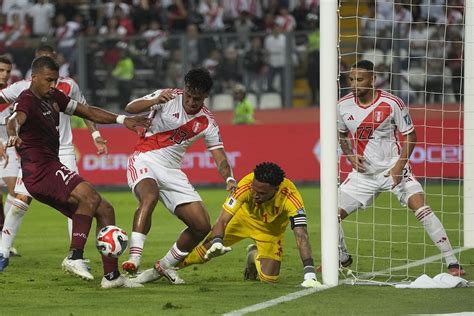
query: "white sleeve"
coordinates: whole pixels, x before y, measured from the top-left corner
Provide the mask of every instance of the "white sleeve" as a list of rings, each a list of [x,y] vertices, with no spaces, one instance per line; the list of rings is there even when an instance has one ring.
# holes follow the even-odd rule
[[[71,87],[70,98],[84,105],[87,105],[87,102],[78,85],[75,80],[71,80]]]
[[[31,83],[31,81],[27,80],[21,80],[1,90],[0,93],[2,97],[6,101],[10,103],[15,101],[18,97],[24,90],[28,89]]]
[[[394,112],[394,116],[393,118],[396,125],[398,129],[402,135],[406,135],[410,133],[414,130],[414,126],[410,115],[407,108],[401,99],[397,99],[398,102],[394,102],[396,103],[392,106]]]
[[[337,125],[338,131],[342,132],[344,133],[349,131],[349,130],[346,125],[342,117],[341,112],[341,108],[339,103],[338,102],[337,109]]]
[[[225,147],[223,145],[222,138],[221,140],[219,129],[216,123],[213,119],[212,120],[211,118],[210,123],[205,132],[204,139],[205,142],[208,150],[212,150]]]

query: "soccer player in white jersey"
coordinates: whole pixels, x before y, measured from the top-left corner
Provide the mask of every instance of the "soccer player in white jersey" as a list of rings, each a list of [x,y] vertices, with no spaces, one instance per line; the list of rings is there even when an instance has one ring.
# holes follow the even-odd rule
[[[22,181],[22,174],[20,168],[14,190],[16,196],[13,200],[11,209],[6,215],[0,245],[0,254],[5,258],[9,258],[9,253],[23,218],[31,203],[32,199]],[[70,116],[61,112],[59,125],[60,141],[59,157],[61,162],[71,170],[78,172],[74,146],[72,142],[72,132],[70,120]],[[82,104],[87,104],[87,103],[77,84],[72,78],[64,77],[59,77],[56,88],[72,99]],[[11,85],[0,91],[0,103],[7,103],[12,104],[22,92],[30,87],[31,80],[21,80]],[[98,154],[107,153],[106,141],[101,136],[95,124],[89,120],[84,120],[93,138],[95,144],[98,150]],[[48,45],[42,45],[36,49],[35,57],[48,56],[55,59],[56,55],[55,49]],[[114,208],[103,198],[100,207],[111,209]],[[72,221],[68,218],[68,228],[70,237],[72,230]],[[0,260],[0,271],[2,271],[5,267]]]
[[[408,206],[424,227],[431,239],[440,251],[446,262],[450,274],[459,276],[466,274],[455,256],[444,227],[430,206],[426,204],[423,188],[412,173],[409,164],[409,158],[417,142],[416,132],[406,105],[399,97],[382,90],[374,89],[375,76],[373,62],[362,60],[352,66],[349,78],[351,84],[352,92],[338,101],[338,124],[340,147],[352,165],[353,170],[340,187],[339,214],[341,221],[359,208],[363,209],[370,205],[378,194],[383,191],[389,191],[394,193],[402,204]],[[339,243],[340,251],[340,264],[345,267],[350,265],[352,260],[345,245],[343,233],[341,226]],[[401,145],[396,134],[402,133],[404,140]],[[354,141],[355,148],[352,149],[350,133]]]
[[[201,68],[192,70],[186,73],[184,90],[174,89],[158,90],[151,94],[131,102],[125,107],[128,113],[139,113],[151,111],[152,125],[137,145],[134,154],[129,158],[127,175],[129,185],[140,203],[135,214],[130,244],[130,258],[121,265],[124,270],[133,275],[138,270],[146,236],[150,230],[152,213],[159,199],[160,199],[167,209],[187,225],[166,255],[155,263],[154,278],[165,277],[173,284],[182,283],[173,268],[186,257],[189,253],[209,232],[211,228],[209,216],[199,195],[190,183],[184,172],[180,169],[182,158],[187,148],[200,138],[203,138],[216,164],[218,171],[225,181],[227,190],[232,192],[238,184],[232,176],[232,170],[225,153],[217,124],[212,114],[203,104],[212,87],[213,82],[207,70]]]
[[[6,145],[8,138],[6,127],[6,123],[7,119],[11,114],[10,108],[8,103],[2,103],[0,106],[0,156],[2,160],[0,167],[0,177],[8,191],[6,202],[3,208],[3,198],[0,193],[0,232],[3,228],[5,216],[9,211],[15,196],[14,189],[20,167],[18,156],[14,147],[7,148]],[[7,87],[10,77],[12,66],[12,62],[7,56],[0,56],[0,89]],[[10,255],[19,255],[15,248],[10,247]]]

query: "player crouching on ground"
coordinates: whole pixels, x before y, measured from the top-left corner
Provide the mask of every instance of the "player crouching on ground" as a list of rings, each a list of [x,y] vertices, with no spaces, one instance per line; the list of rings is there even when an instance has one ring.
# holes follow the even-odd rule
[[[278,280],[283,253],[284,235],[287,225],[291,223],[299,250],[301,259],[303,263],[304,279],[300,286],[307,287],[315,287],[321,284],[317,281],[307,229],[307,222],[303,202],[300,194],[295,186],[289,179],[285,178],[285,172],[277,165],[270,162],[265,162],[256,166],[253,172],[244,177],[239,183],[237,188],[224,202],[222,211],[210,234],[203,243],[195,248],[178,267],[183,268],[190,265],[204,263],[215,257],[225,254],[231,250],[230,246],[245,238],[251,238],[256,242],[247,248],[247,260],[244,275],[245,279],[273,283]],[[141,284],[159,279],[159,275],[153,268],[145,271],[133,280]]]

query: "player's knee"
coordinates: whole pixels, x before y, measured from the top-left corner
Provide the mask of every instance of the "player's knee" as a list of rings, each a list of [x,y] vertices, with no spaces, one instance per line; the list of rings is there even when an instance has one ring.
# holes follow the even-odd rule
[[[190,227],[193,232],[193,233],[199,240],[203,240],[209,233],[211,230],[211,226],[209,222],[202,222],[197,225],[193,225],[193,227]]]
[[[110,214],[114,213],[114,208],[107,200],[103,199],[102,198],[98,209],[98,211],[101,213],[106,214]]]
[[[87,207],[93,211],[96,211],[101,203],[102,199],[100,195],[95,191],[94,191],[84,196],[82,201]]]
[[[280,275],[268,275],[262,272],[261,269],[258,269],[258,277],[261,282],[270,283],[274,283],[278,282],[279,276]]]

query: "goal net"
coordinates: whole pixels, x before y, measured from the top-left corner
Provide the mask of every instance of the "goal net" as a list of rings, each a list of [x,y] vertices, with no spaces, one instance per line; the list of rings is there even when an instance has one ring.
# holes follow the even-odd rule
[[[465,0],[434,0],[414,1],[392,0],[340,0],[339,5],[339,92],[341,97],[350,92],[349,74],[351,65],[360,60],[370,60],[375,64],[376,87],[387,91],[401,98],[408,107],[416,129],[418,141],[410,160],[413,172],[425,191],[427,203],[443,224],[456,256],[464,267],[474,262],[474,254],[464,248],[463,177],[463,82],[465,22]],[[353,259],[350,269],[343,269],[344,275],[351,280],[368,280],[386,282],[410,280],[424,274],[431,276],[448,271],[439,251],[411,210],[406,206],[402,206],[395,195],[390,193],[381,193],[368,208],[353,213],[342,222],[347,247]],[[343,182],[352,168],[344,156],[339,162],[339,183]]]

